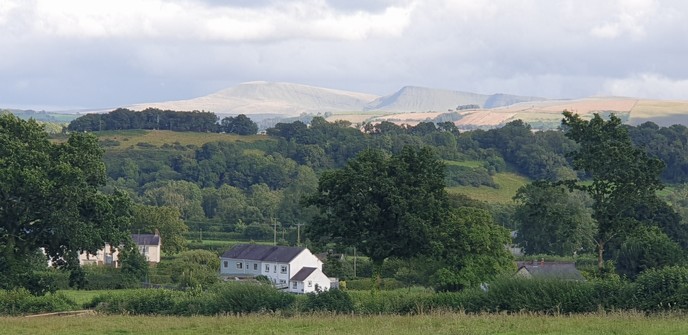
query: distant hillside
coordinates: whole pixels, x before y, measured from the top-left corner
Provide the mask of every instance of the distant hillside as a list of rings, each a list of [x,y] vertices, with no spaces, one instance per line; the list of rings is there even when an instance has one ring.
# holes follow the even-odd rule
[[[392,94],[384,96],[289,83],[256,81],[241,84],[206,96],[185,100],[138,104],[124,107],[135,110],[142,110],[149,107],[181,111],[200,110],[209,111],[221,116],[246,114],[261,124],[261,128],[267,128],[284,119],[314,115],[323,115],[329,120],[347,120],[355,124],[386,121],[413,125],[422,121],[453,122],[462,129],[489,128],[499,127],[513,120],[520,119],[529,123],[536,129],[551,129],[559,126],[563,109],[573,111],[585,116],[593,113],[614,114],[621,116],[624,121],[633,124],[652,121],[662,126],[680,123],[688,126],[688,101],[646,100],[622,97],[596,97],[568,100],[552,100],[545,98],[500,94],[482,94],[441,89],[407,86]]]
[[[500,94],[488,95],[465,92],[440,89],[435,89],[420,87],[407,86],[391,95],[381,97],[370,103],[365,109],[369,111],[386,111],[398,113],[435,111],[439,112],[455,110],[458,106],[471,105],[476,105],[482,108],[490,108],[506,106],[524,101],[547,100],[543,98],[514,96],[516,95]]]
[[[371,101],[379,96],[369,94],[323,88],[290,83],[257,82],[244,83],[206,96],[193,99],[155,103],[145,103],[127,107],[134,110],[142,110],[149,107],[176,110],[203,110],[213,112],[217,114],[241,114],[252,115],[257,114],[280,115],[285,117],[296,116],[303,113],[329,113],[361,110]]]

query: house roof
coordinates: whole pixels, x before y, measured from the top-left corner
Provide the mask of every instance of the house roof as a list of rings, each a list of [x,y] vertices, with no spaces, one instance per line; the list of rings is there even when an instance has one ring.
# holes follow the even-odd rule
[[[223,253],[221,257],[225,258],[255,260],[273,262],[289,262],[302,252],[306,248],[279,246],[272,246],[249,244],[242,244],[235,246],[231,249]]]
[[[131,234],[131,236],[134,242],[138,245],[160,245],[160,236],[156,234]]]
[[[518,271],[522,271],[524,268],[533,278],[544,279],[584,280],[586,280],[575,266],[575,263],[571,262],[518,262]]]
[[[303,281],[307,279],[313,272],[317,270],[317,268],[311,267],[304,267],[296,273],[290,280],[293,281]]]

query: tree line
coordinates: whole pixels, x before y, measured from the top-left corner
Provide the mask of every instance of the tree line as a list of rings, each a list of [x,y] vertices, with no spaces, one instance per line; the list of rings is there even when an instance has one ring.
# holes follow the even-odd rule
[[[235,117],[225,117],[218,123],[218,116],[212,112],[198,111],[184,111],[162,110],[155,108],[148,108],[142,111],[135,111],[124,108],[119,108],[105,114],[92,113],[82,116],[70,122],[66,131],[94,131],[140,129],[203,132],[222,132],[243,135],[257,134],[258,129],[257,124],[242,114]]]

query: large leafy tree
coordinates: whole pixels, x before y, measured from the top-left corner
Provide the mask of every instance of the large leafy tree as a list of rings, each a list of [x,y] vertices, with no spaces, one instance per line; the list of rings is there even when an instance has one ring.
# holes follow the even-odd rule
[[[570,182],[571,187],[586,191],[593,200],[593,218],[597,221],[598,229],[595,238],[598,255],[598,266],[602,271],[605,247],[608,242],[635,227],[638,223],[636,210],[644,204],[657,201],[656,191],[663,187],[659,177],[664,167],[662,160],[649,157],[643,150],[633,146],[626,128],[618,117],[611,115],[609,120],[604,120],[599,114],[595,114],[591,120],[584,120],[578,115],[565,110],[562,122],[567,137],[577,142],[581,147],[572,154],[574,168],[586,172],[592,179],[590,183]]]
[[[586,193],[580,191],[568,192],[564,187],[543,183],[533,183],[519,188],[514,199],[518,204],[513,217],[517,223],[518,229],[517,241],[528,254],[548,254],[564,256],[570,256],[576,252],[594,250],[593,237],[596,231],[596,225],[591,216],[589,205],[590,200]]]
[[[434,253],[442,264],[432,277],[436,289],[446,291],[460,290],[466,287],[475,286],[506,272],[515,270],[512,256],[505,246],[511,242],[509,231],[495,223],[490,213],[484,209],[469,207],[461,207],[453,211],[443,226],[437,230],[436,241],[438,245]]]
[[[308,235],[311,240],[318,242],[333,242],[346,246],[353,246],[371,259],[378,270],[385,259],[391,257],[407,258],[431,251],[435,242],[433,236],[443,224],[448,212],[448,202],[444,184],[444,166],[431,149],[406,147],[398,154],[390,157],[377,150],[365,150],[340,170],[324,172],[320,179],[317,192],[307,200],[307,204],[315,205],[321,212],[308,228]]]
[[[97,191],[105,182],[105,166],[101,159],[102,151],[95,136],[81,133],[73,133],[66,142],[57,144],[50,142],[41,125],[32,120],[24,121],[12,115],[1,115],[0,123],[0,287],[26,286],[31,277],[30,269],[26,265],[26,260],[42,248],[49,258],[64,266],[73,269],[78,268],[78,255],[82,250],[94,253],[106,243],[117,243],[128,239],[131,214],[129,198],[122,194],[107,195]]]
[[[160,234],[162,241],[162,250],[167,253],[177,253],[186,249],[186,240],[183,234],[188,231],[188,227],[181,218],[181,214],[178,208],[167,206],[136,205],[134,208],[134,217],[132,231],[138,233],[152,233],[157,230]]]

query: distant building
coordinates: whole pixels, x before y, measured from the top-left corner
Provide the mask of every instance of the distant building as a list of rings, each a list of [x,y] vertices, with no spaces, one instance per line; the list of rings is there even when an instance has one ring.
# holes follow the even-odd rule
[[[306,293],[329,290],[332,286],[333,279],[328,278],[322,271],[322,262],[306,248],[296,247],[242,244],[236,246],[222,254],[221,259],[220,275],[228,279],[253,278],[260,275],[266,276],[277,288],[294,293]]]
[[[160,262],[162,241],[157,230],[154,234],[131,234],[132,239],[137,246],[139,251],[146,259],[149,263],[156,264]],[[84,252],[79,255],[79,260],[81,265],[105,265],[117,267],[121,265],[118,257],[119,251],[107,243],[104,248],[100,249],[94,254]]]
[[[523,261],[521,262],[517,262],[518,269],[516,275],[524,278],[545,279],[554,279],[576,281],[585,281],[585,279],[579,270],[575,266],[575,262],[556,262],[534,261]]]

